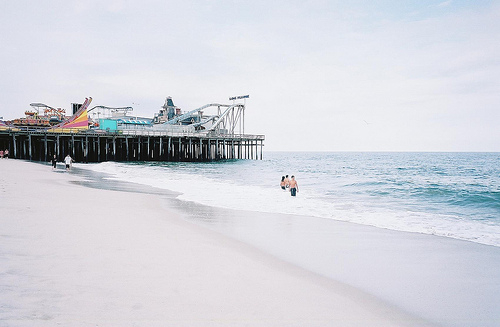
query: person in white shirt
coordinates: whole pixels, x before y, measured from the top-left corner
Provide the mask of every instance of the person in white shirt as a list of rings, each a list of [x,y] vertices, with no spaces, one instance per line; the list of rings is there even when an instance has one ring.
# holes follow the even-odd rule
[[[71,168],[71,163],[74,161],[69,154],[65,157],[64,161],[66,166],[66,170],[69,171]]]

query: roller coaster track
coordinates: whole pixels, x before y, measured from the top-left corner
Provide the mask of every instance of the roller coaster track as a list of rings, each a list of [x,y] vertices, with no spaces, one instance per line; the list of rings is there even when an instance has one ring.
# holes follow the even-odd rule
[[[162,124],[165,125],[174,125],[182,121],[187,118],[191,117],[193,114],[198,112],[209,107],[226,107],[230,105],[218,104],[208,104],[203,106],[196,109],[190,111],[184,114],[174,118]]]

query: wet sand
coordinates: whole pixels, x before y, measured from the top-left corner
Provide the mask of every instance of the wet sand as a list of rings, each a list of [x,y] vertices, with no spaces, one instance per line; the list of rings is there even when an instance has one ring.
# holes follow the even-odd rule
[[[207,206],[179,200],[171,192],[142,185],[107,179],[105,175],[82,169],[78,173],[86,178],[85,185],[92,187],[119,189],[164,195],[164,204],[167,209],[177,211],[182,218],[245,243],[287,262],[329,279],[344,283],[373,296],[414,315],[443,326],[500,326],[500,275],[500,248],[456,239],[425,234],[396,231],[328,219],[314,217],[231,210]]]
[[[97,189],[80,185],[82,177],[59,168],[53,172],[50,166],[16,160],[0,160],[0,202],[2,209],[0,224],[0,325],[15,326],[333,326],[431,326],[427,322],[394,307],[363,291],[280,259],[253,246],[187,221],[175,210],[169,210],[166,197],[162,195]]]
[[[443,326],[487,326],[494,327],[500,325],[500,276],[500,248],[461,240],[425,234],[402,232],[322,218],[226,210],[192,204],[188,206],[179,204],[179,208],[190,219],[206,227],[242,241],[288,262],[328,278],[348,284],[413,314]]]

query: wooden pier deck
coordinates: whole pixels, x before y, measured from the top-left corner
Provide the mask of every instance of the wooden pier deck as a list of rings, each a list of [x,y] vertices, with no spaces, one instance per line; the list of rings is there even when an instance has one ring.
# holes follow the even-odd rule
[[[68,154],[77,162],[130,161],[207,161],[231,159],[250,159],[257,160],[262,159],[265,135],[233,134],[229,135],[199,132],[191,133],[178,133],[159,131],[125,130],[114,133],[100,130],[87,130],[83,132],[50,132],[43,130],[32,129],[28,130],[5,129],[0,131],[0,150],[8,149],[12,158],[39,161],[49,161],[55,154],[60,162]]]

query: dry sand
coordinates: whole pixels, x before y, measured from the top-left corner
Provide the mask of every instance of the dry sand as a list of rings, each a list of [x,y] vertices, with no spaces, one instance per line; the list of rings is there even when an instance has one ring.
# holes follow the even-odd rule
[[[10,159],[0,161],[0,326],[368,326],[429,326],[426,322],[398,310],[369,295],[346,285],[286,263],[252,247],[181,219],[178,215],[165,209],[160,196],[154,195],[86,188],[75,183],[80,177],[60,169],[52,171],[50,166]]]

